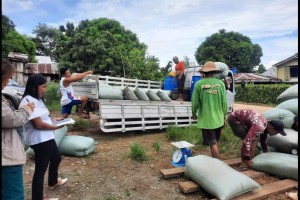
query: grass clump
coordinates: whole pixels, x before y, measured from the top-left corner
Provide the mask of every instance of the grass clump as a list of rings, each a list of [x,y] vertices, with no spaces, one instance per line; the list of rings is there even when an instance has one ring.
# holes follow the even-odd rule
[[[144,161],[148,160],[148,158],[146,154],[146,152],[143,146],[142,146],[139,144],[135,143],[131,145],[130,150],[130,155],[129,155],[131,159],[138,161]]]
[[[161,147],[161,143],[159,142],[154,142],[152,145],[153,148],[155,152],[158,152],[159,151]]]
[[[204,150],[208,147],[202,144],[202,136],[201,129],[197,128],[196,126],[192,125],[193,126],[186,127],[180,128],[182,127],[175,127],[175,126],[167,128],[166,135],[167,139],[171,141],[186,141],[190,143],[195,145],[192,149],[199,150]],[[239,157],[240,155],[240,147],[242,143],[241,139],[235,136],[234,135],[230,127],[228,126],[223,129],[221,135],[219,149],[220,153],[224,154],[229,158],[227,159]]]

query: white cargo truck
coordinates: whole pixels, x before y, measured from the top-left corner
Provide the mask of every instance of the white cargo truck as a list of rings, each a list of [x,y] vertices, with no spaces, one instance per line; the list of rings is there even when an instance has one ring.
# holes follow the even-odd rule
[[[94,75],[89,75],[80,82],[72,83],[76,96],[88,96],[91,100],[91,107],[94,112],[98,112],[100,129],[104,132],[122,132],[138,130],[158,129],[162,129],[172,125],[180,127],[185,127],[196,123],[196,121],[190,118],[192,117],[191,102],[187,101],[180,102],[176,101],[166,102],[168,101],[154,101],[132,100],[121,100],[100,98],[101,89],[103,89],[103,85],[107,85],[119,88],[127,86],[134,88],[138,87],[139,88],[154,90],[162,90],[163,82],[157,81],[143,80]],[[231,70],[228,74],[231,81],[231,91],[227,91],[228,105],[228,112],[232,112],[233,108],[235,90],[234,85],[234,81]]]

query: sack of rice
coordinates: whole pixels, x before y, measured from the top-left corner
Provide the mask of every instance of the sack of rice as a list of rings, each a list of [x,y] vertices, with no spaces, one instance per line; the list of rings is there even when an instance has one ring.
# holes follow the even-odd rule
[[[298,98],[298,84],[297,84],[295,85],[294,85],[290,87],[280,94],[277,98],[279,100],[280,100],[284,101],[289,99]]]
[[[298,180],[298,157],[299,156],[282,153],[274,152],[266,152],[268,153],[263,153],[256,156],[252,159],[253,163],[252,167],[253,169],[271,174],[281,178],[290,178],[296,180]]]
[[[288,110],[279,108],[273,108],[263,113],[263,116],[268,120],[281,120],[283,123],[285,128],[291,128],[291,127],[294,122],[294,120],[295,114]]]
[[[260,186],[259,184],[247,176],[242,173],[237,171],[218,159],[214,158],[204,155],[200,155],[196,156],[187,158],[186,167],[184,173],[189,179],[191,179],[198,184],[205,190],[209,193],[221,200],[226,200],[255,189],[259,188]]]
[[[296,115],[298,115],[298,98],[294,98],[296,99],[290,99],[283,102],[276,106],[276,108],[279,108],[288,110],[292,112]]]
[[[218,70],[222,70],[222,72],[214,75],[215,78],[222,79],[226,78],[228,75],[229,68],[228,67],[225,63],[221,62],[214,62],[216,66],[216,67]]]

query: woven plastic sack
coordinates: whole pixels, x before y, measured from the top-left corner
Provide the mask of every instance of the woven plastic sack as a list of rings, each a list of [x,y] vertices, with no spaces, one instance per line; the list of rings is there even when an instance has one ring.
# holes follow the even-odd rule
[[[163,102],[164,101],[171,102],[172,101],[170,97],[161,91],[158,91],[157,94],[160,98]]]
[[[276,108],[279,108],[288,110],[292,112],[296,115],[298,115],[298,98],[294,98],[296,99],[290,99],[283,102],[276,106]]]
[[[158,93],[158,91],[160,91],[169,97],[171,97],[172,93],[172,91],[170,90],[154,89],[151,89],[153,92]]]
[[[282,153],[274,152],[266,152],[268,153],[263,153],[258,155],[252,159],[253,163],[252,167],[253,169],[271,174],[281,178],[290,178],[296,180],[298,180],[298,157],[299,156]]]
[[[121,89],[110,87],[100,87],[99,90],[99,98],[102,99],[109,99],[122,100],[124,99],[123,95],[123,91]]]
[[[296,130],[288,129],[284,129],[287,134],[286,136],[282,136],[281,134],[278,134],[274,136],[268,136],[267,141],[268,145],[275,148],[277,153],[278,152],[279,152],[291,154],[297,154],[298,150],[298,132],[294,131]]]
[[[132,90],[127,86],[123,89],[124,99],[129,100],[139,100],[135,94],[133,90]]]
[[[95,151],[94,139],[93,138],[75,135],[71,135],[69,136],[65,136],[58,147],[62,155],[67,155],[79,157],[87,156],[88,155]]]
[[[295,117],[295,114],[288,110],[279,108],[273,108],[263,113],[263,115],[268,121],[271,120],[281,120],[283,123],[285,128],[291,128],[291,127],[294,122],[293,118]]]
[[[277,97],[277,99],[284,101],[289,99],[298,98],[298,84],[297,84],[295,85],[294,85],[288,88]]]
[[[229,71],[228,67],[225,63],[221,62],[214,62],[216,66],[216,67],[218,70],[222,70],[222,72],[214,75],[215,78],[222,79],[226,78],[228,75],[228,71]]]
[[[150,101],[149,97],[147,96],[146,92],[145,92],[138,88],[135,88],[134,92],[138,99],[141,100],[146,101]]]
[[[67,126],[65,126],[61,128],[54,131],[55,139],[55,141],[57,145],[58,147],[59,145],[65,136],[67,132],[67,128],[68,130]],[[33,149],[29,147],[26,152],[29,155],[33,157],[34,157],[34,153]]]
[[[242,173],[237,171],[226,164],[220,160],[204,155],[200,155],[196,156],[187,158],[186,168],[184,172],[185,176],[191,179],[198,184],[205,190],[209,193],[221,200],[226,200],[255,189],[259,188],[260,186],[259,184],[247,176]]]
[[[161,101],[160,97],[154,92],[152,90],[148,90],[147,93],[148,96],[151,101]]]

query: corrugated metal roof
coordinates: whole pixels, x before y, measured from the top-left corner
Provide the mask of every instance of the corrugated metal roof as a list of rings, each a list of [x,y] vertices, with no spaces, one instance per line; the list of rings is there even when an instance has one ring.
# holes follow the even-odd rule
[[[253,73],[238,73],[233,75],[235,82],[237,82],[237,83],[242,81],[242,80],[254,82],[281,82],[282,80],[275,77],[269,76],[264,76],[259,74]]]

